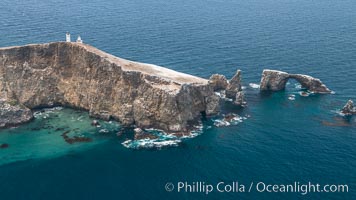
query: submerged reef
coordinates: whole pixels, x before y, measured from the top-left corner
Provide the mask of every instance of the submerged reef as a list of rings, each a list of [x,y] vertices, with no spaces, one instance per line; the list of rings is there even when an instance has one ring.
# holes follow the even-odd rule
[[[5,149],[9,147],[10,146],[6,143],[2,143],[4,144],[0,144],[0,149]]]
[[[260,90],[263,91],[277,91],[284,90],[289,79],[294,79],[300,83],[302,87],[314,93],[331,93],[332,91],[323,84],[320,79],[315,78],[307,75],[299,74],[291,74],[281,71],[265,69],[262,74],[260,85]]]
[[[70,137],[67,135],[71,132],[69,131],[67,131],[61,134],[61,135],[65,141],[69,144],[71,144],[79,142],[91,142],[92,140],[91,138],[83,136],[76,136]]]

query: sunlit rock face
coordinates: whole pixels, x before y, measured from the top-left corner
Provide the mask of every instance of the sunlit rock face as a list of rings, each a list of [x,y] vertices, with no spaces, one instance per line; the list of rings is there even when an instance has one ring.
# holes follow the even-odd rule
[[[31,45],[16,47],[0,48],[0,98],[5,102],[11,99],[15,100],[16,104],[11,106],[20,106],[29,117],[25,117],[18,111],[11,123],[16,124],[30,120],[32,114],[30,110],[37,107],[46,107],[56,105],[61,105],[88,110],[91,116],[104,119],[116,119],[124,125],[136,125],[142,128],[151,127],[162,129],[168,131],[187,131],[190,123],[200,119],[202,113],[210,115],[219,113],[218,100],[213,87],[209,85],[208,80],[153,65],[135,62],[119,58],[101,51],[88,45],[68,42],[58,42],[46,44]],[[0,117],[0,124],[4,118],[3,113]],[[0,107],[1,113],[5,112],[3,106]]]
[[[31,110],[23,106],[12,100],[6,102],[3,98],[1,101],[0,99],[0,128],[2,128],[11,126],[25,122],[29,121],[34,118],[33,117]]]
[[[263,71],[260,84],[260,90],[263,91],[277,91],[284,90],[286,85],[286,84],[290,78],[294,79],[300,83],[302,87],[310,91],[310,92],[319,93],[331,93],[332,91],[325,86],[321,81],[322,80],[307,75],[299,74],[289,74],[285,72],[274,70],[269,70],[267,69]]]
[[[217,74],[213,74],[209,79],[209,83],[213,88],[216,91],[221,90],[225,90],[227,88],[228,84],[228,82],[225,76],[223,75]]]
[[[241,70],[237,70],[234,76],[228,81],[224,75],[217,74],[213,74],[210,78],[209,80],[209,84],[213,87],[214,91],[218,91],[223,90],[225,91],[225,94],[228,99],[232,99],[234,104],[237,105],[241,106],[246,105],[246,103],[244,97],[244,93],[242,90],[242,79]]]
[[[238,92],[242,91],[241,78],[241,70],[237,70],[236,74],[231,78],[228,85],[226,89],[226,97],[234,99],[236,96],[237,92]]]
[[[244,97],[244,93],[242,90],[242,79],[241,70],[237,70],[236,74],[231,78],[227,87],[226,92],[226,97],[231,98],[234,100],[234,104],[237,105],[242,106],[246,104]]]

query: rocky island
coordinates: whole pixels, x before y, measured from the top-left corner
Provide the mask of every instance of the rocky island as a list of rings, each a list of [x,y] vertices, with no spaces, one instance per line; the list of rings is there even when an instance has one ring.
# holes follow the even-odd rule
[[[22,123],[31,120],[33,116],[31,110],[38,108],[59,105],[87,110],[92,117],[108,120],[112,119],[117,120],[125,126],[134,125],[143,128],[153,127],[170,132],[188,131],[190,125],[203,115],[213,115],[219,113],[219,103],[220,99],[215,93],[213,87],[208,80],[154,65],[135,62],[116,57],[85,44],[70,42],[55,42],[53,43],[28,45],[24,46],[0,48],[0,127],[5,127]]]
[[[260,84],[260,90],[263,91],[277,91],[284,90],[287,83],[289,79],[294,79],[300,83],[302,87],[310,91],[311,92],[325,94],[333,92],[323,84],[320,79],[315,78],[308,75],[298,74],[291,74],[281,71],[265,69],[262,74],[262,76]]]
[[[349,100],[341,110],[341,113],[345,115],[345,116],[349,116],[356,115],[356,107],[355,109],[354,104],[352,100]]]
[[[242,106],[246,105],[241,83],[241,71],[237,70],[234,76],[228,81],[224,75],[216,74],[212,75],[209,80],[171,70],[159,66],[131,61],[114,56],[86,44],[68,41],[12,47],[0,48],[0,128],[19,124],[30,121],[33,117],[32,110],[37,108],[52,107],[57,105],[85,110],[87,110],[92,117],[107,120],[113,119],[118,121],[124,126],[134,125],[139,128],[154,128],[163,130],[167,132],[184,133],[189,132],[194,125],[198,123],[201,117],[219,114],[221,99],[229,99],[236,105]],[[289,74],[285,72],[273,70],[263,70],[260,86],[261,91],[274,91],[283,90],[288,80],[292,78],[300,82],[302,86],[312,92],[319,93],[328,93],[332,92],[320,80],[307,75],[295,74]]]

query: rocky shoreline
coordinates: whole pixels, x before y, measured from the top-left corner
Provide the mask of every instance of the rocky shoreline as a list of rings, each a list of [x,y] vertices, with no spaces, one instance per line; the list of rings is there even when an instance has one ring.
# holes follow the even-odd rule
[[[19,104],[15,101],[10,101],[0,100],[0,128],[5,128],[13,126],[31,121],[33,118],[33,114],[31,110]]]

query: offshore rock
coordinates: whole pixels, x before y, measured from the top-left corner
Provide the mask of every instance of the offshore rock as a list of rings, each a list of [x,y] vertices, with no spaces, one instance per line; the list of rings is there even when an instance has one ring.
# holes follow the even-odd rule
[[[227,88],[226,89],[226,97],[229,98],[235,99],[237,92],[238,92],[242,91],[241,80],[241,70],[237,70],[236,74],[232,77],[228,84]]]
[[[91,123],[92,126],[100,126],[100,124],[98,120],[93,120]]]
[[[1,103],[1,112],[0,121],[2,126],[21,123],[30,120],[32,116],[30,109],[59,105],[88,110],[91,116],[107,120],[112,119],[120,121],[124,126],[135,125],[141,128],[153,128],[162,129],[168,132],[181,131],[186,131],[190,124],[200,119],[202,114],[214,115],[219,111],[218,98],[208,80],[154,65],[135,62],[116,57],[85,44],[66,42],[47,43],[15,47],[0,48],[0,97],[7,101],[12,98],[18,103],[12,107],[5,103]]]
[[[244,92],[242,91],[238,91],[240,92],[237,92],[234,102],[235,105],[242,106],[246,105],[247,103],[245,100],[244,96]]]
[[[310,92],[319,93],[331,93],[332,91],[325,86],[321,81],[322,80],[307,75],[299,74],[289,74],[285,72],[274,70],[269,70],[267,69],[263,71],[260,84],[260,90],[263,91],[277,91],[284,90],[286,85],[286,84],[290,78],[294,79],[299,82],[302,86],[304,88],[310,91]]]
[[[3,128],[23,123],[27,122],[33,119],[33,114],[30,109],[18,104],[14,100],[8,101],[3,100],[5,99],[0,99],[0,128]]]
[[[285,72],[274,70],[264,70],[262,74],[262,76],[260,86],[260,90],[265,91],[269,90],[273,91],[277,91],[285,89],[285,86],[289,78],[289,74]]]
[[[228,83],[225,94],[226,94],[226,97],[234,100],[234,104],[237,105],[242,106],[246,105],[245,99],[244,97],[244,93],[242,90],[242,85],[241,70],[237,70],[236,74],[234,75]]]
[[[209,84],[213,87],[214,91],[225,90],[227,88],[228,84],[228,82],[225,76],[223,75],[218,74],[213,74],[210,78],[209,80]]]
[[[332,91],[325,86],[321,81],[321,80],[307,75],[297,74],[290,74],[290,78],[292,78],[296,80],[300,83],[302,87],[307,89],[312,92],[317,93],[331,93]]]
[[[354,104],[352,100],[349,100],[346,104],[341,111],[344,115],[348,116],[355,115],[356,113],[356,107],[355,109]]]
[[[156,139],[159,137],[153,134],[151,134],[147,132],[146,132],[143,130],[139,128],[135,128],[134,131],[135,132],[134,137],[135,140],[150,139]]]

